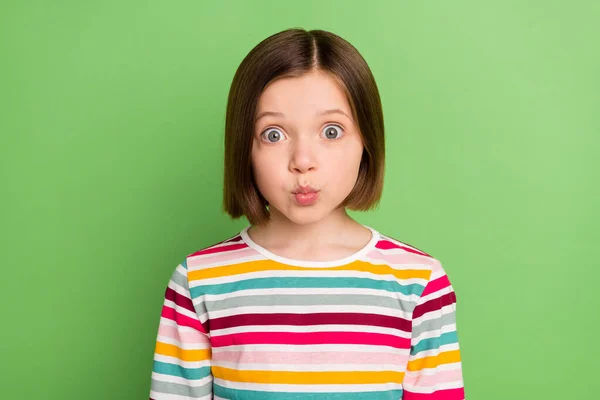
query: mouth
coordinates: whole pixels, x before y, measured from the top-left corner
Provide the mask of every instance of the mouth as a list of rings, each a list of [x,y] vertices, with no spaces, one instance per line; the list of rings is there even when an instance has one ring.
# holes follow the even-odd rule
[[[313,188],[309,186],[310,187],[301,187],[293,192],[294,198],[297,204],[301,206],[306,206],[314,204],[318,200],[319,196],[319,190]]]
[[[316,189],[311,186],[299,186],[291,193],[296,194],[307,194],[316,193],[320,191]]]

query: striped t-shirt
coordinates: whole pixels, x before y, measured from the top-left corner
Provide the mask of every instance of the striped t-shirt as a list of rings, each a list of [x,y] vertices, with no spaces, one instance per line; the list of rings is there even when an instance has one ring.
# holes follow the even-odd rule
[[[208,399],[255,400],[464,400],[464,394],[460,352],[456,328],[456,296],[441,262],[426,253],[366,226],[372,233],[372,240],[359,251],[348,257],[335,261],[299,261],[275,255],[252,240],[247,233],[248,226],[233,237],[190,254],[175,269],[167,287],[159,325],[151,379],[150,399],[159,400]]]

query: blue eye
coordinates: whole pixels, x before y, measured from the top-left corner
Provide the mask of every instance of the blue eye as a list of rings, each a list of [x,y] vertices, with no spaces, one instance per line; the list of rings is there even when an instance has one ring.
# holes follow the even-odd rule
[[[336,125],[328,125],[324,131],[325,133],[325,137],[328,138],[336,139],[341,135],[336,136],[336,132],[339,131],[340,133],[344,131],[343,130],[340,126]],[[331,127],[335,127],[339,129],[334,129]]]

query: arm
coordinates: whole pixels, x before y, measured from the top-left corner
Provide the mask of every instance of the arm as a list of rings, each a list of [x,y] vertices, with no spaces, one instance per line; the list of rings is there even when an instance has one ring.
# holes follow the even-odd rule
[[[211,348],[209,337],[196,312],[190,294],[185,263],[180,263],[173,273],[167,287],[158,330],[151,380],[150,400],[176,399],[180,400],[197,399],[207,400],[212,399]]]
[[[447,275],[439,261],[434,260],[434,266],[430,278],[413,311],[411,345],[411,349],[403,386],[404,390],[403,400],[464,400],[464,393],[461,358],[456,327],[456,296]]]

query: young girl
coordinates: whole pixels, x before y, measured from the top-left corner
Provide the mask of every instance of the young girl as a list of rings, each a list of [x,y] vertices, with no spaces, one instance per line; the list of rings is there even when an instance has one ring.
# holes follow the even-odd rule
[[[232,218],[247,217],[250,225],[226,240],[187,255],[176,268],[166,290],[155,351],[150,394],[150,399],[323,400],[464,400],[462,371],[455,316],[456,302],[454,291],[440,262],[428,254],[353,220],[345,209],[366,210],[373,208],[381,198],[384,172],[384,127],[380,97],[373,75],[359,52],[345,40],[327,31],[290,29],[264,39],[244,58],[234,77],[228,99],[225,133],[224,209]]]

